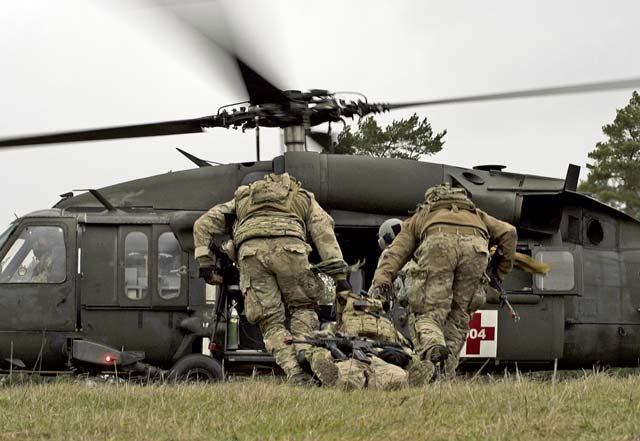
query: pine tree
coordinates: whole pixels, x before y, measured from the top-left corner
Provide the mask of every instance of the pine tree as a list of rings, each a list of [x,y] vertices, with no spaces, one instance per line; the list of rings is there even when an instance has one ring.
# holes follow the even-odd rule
[[[635,217],[640,219],[640,95],[634,91],[627,107],[618,110],[614,122],[603,127],[603,133],[608,137],[607,141],[597,143],[595,149],[587,155],[595,162],[587,165],[589,172],[587,180],[581,183],[580,191],[590,192],[596,198]]]
[[[338,141],[335,147],[335,153],[340,154],[367,155],[367,156],[397,158],[417,160],[424,155],[430,155],[440,151],[444,143],[443,138],[446,134],[446,130],[434,135],[431,125],[425,117],[420,121],[416,113],[411,118],[394,121],[385,128],[381,128],[372,116],[362,119],[358,122],[358,131],[351,132],[351,127],[347,126],[338,136]]]

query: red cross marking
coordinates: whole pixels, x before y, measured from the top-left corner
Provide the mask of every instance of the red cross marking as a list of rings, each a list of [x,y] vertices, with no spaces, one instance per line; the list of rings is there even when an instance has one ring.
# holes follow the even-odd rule
[[[495,327],[492,326],[488,327],[481,327],[481,312],[474,312],[469,323],[469,331],[467,335],[466,346],[466,353],[469,355],[480,355],[480,341],[491,341],[495,340]]]

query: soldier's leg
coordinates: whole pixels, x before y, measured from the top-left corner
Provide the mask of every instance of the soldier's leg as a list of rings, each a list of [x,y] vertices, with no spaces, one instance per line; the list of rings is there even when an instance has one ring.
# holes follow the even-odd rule
[[[467,306],[462,307],[454,301],[452,304],[452,309],[447,319],[445,326],[444,333],[447,346],[450,350],[450,354],[445,365],[445,374],[448,379],[454,378],[457,367],[459,363],[459,355],[466,338],[468,329],[469,315],[465,310]]]
[[[320,278],[310,270],[308,259],[308,245],[300,240],[291,238],[278,239],[278,245],[272,254],[270,264],[290,313],[290,332],[296,339],[303,339],[319,329],[319,322],[316,309],[318,301],[324,293],[324,285]],[[295,350],[300,351],[304,350],[312,370],[323,385],[334,385],[338,378],[338,371],[333,359],[328,351],[308,345],[295,344]]]
[[[423,358],[428,356],[431,349],[438,345],[444,346],[446,344],[443,332],[443,328],[451,307],[453,292],[454,273],[457,263],[456,236],[448,234],[434,234],[427,237],[420,246],[418,252],[419,257],[418,270],[412,272],[413,281],[409,293],[409,299],[413,316],[410,322],[410,329],[415,349]]]
[[[485,302],[486,298],[483,284],[474,293],[469,305],[466,309],[454,300],[452,303],[452,309],[447,319],[444,332],[447,345],[451,352],[445,367],[445,371],[447,378],[451,379],[455,377],[456,370],[459,363],[459,356],[466,339],[469,328],[469,322],[471,314],[481,307]]]
[[[239,265],[241,280],[241,288],[245,296],[245,311],[248,321],[258,325],[262,333],[266,348],[274,356],[277,363],[284,371],[289,378],[297,374],[304,373],[296,358],[296,352],[293,346],[285,344],[285,338],[290,334],[285,325],[285,310],[281,298],[281,294],[274,276],[266,269],[258,255],[260,251],[256,250],[253,254],[247,254],[246,249],[241,249]]]
[[[368,366],[364,363],[353,359],[337,362],[336,366],[338,370],[338,380],[336,385],[347,390],[362,389],[366,387],[367,383],[365,372]]]
[[[323,293],[324,285],[318,276],[311,271],[307,256],[309,248],[307,244],[297,239],[289,238],[279,239],[279,244],[271,256],[271,269],[275,275],[278,284],[291,315],[291,322],[290,327],[293,335],[297,338],[304,338],[320,328],[317,313],[317,302]]]
[[[452,288],[453,292],[452,309],[447,318],[446,329],[446,337],[451,344],[452,357],[448,361],[445,372],[450,376],[454,376],[459,360],[459,353],[464,343],[469,327],[470,312],[472,308],[476,309],[481,302],[478,300],[474,301],[482,290],[482,280],[489,256],[486,241],[478,236],[461,236],[459,243],[459,263],[455,273],[455,280]]]
[[[367,384],[368,388],[380,390],[390,390],[399,389],[408,386],[408,372],[397,366],[386,362],[375,356],[369,356],[371,363],[366,371],[367,375]]]

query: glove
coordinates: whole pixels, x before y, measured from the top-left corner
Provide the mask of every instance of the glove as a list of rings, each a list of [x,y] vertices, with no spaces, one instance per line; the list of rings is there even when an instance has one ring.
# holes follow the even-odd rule
[[[389,296],[390,298],[390,293],[391,289],[389,285],[383,284],[373,286],[369,289],[368,293],[369,297],[385,302],[386,301],[388,302]]]
[[[219,285],[223,283],[223,277],[218,268],[211,266],[199,267],[199,277],[204,279],[207,284],[214,285]]]
[[[343,280],[337,280],[336,283],[336,291],[337,293],[344,292],[352,292],[353,288],[347,280],[341,279]]]
[[[391,287],[386,284],[381,284],[379,285],[373,286],[369,289],[368,294],[371,298],[381,301],[385,312],[388,312],[390,304]]]

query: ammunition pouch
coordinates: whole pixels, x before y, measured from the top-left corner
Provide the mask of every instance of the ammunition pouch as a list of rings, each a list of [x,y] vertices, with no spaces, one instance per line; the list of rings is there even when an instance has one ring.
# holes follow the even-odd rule
[[[238,249],[242,243],[250,239],[257,238],[282,237],[295,237],[306,242],[306,229],[303,223],[296,215],[276,212],[260,212],[242,220],[236,226],[234,233],[234,238],[235,248]]]
[[[366,297],[352,295],[346,296],[346,303],[342,312],[341,320],[339,328],[339,332],[380,341],[395,342],[400,342],[399,335],[390,319],[383,312],[382,303],[378,300]]]

